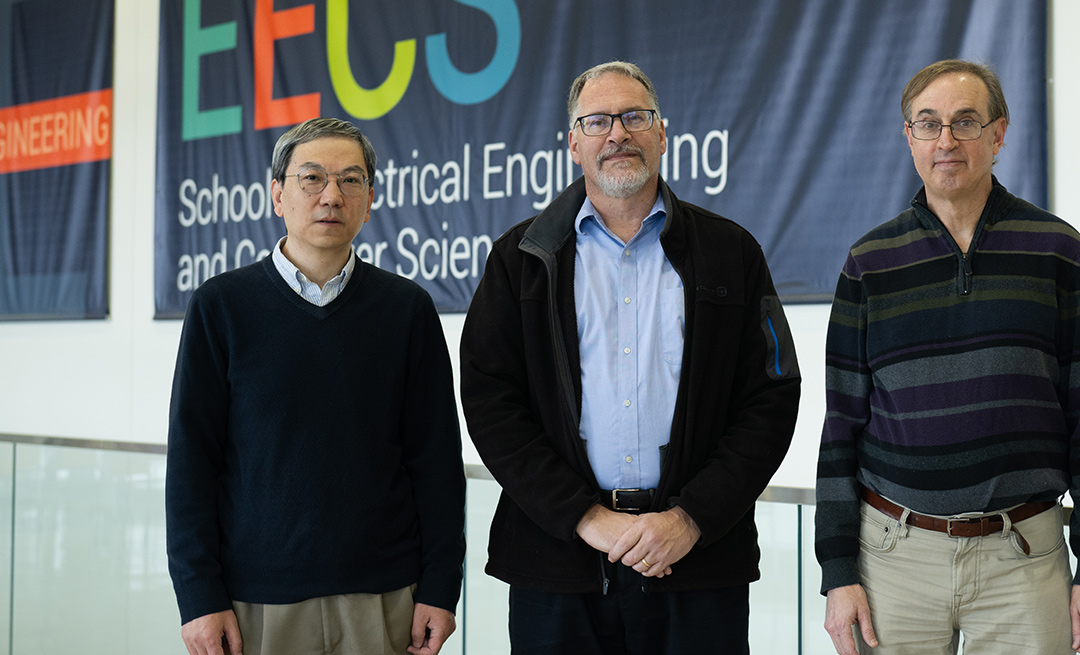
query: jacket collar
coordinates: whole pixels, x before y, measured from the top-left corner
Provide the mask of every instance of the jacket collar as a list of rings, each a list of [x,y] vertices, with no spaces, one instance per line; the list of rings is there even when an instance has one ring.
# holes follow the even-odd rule
[[[550,203],[534,220],[526,230],[519,244],[520,249],[540,256],[549,255],[560,249],[575,234],[574,225],[577,214],[586,197],[584,178],[580,177]],[[677,199],[661,176],[658,180],[659,192],[663,198],[667,215],[660,236],[662,242],[672,230],[679,230]]]

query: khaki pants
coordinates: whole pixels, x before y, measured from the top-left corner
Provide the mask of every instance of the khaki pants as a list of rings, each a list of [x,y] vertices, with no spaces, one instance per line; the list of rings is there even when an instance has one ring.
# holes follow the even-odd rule
[[[233,603],[241,634],[244,655],[405,655],[411,640],[414,586],[383,594],[351,594],[312,599],[294,604],[281,605]]]
[[[983,537],[951,538],[947,534],[905,526],[863,502],[860,536],[859,571],[867,595],[879,647],[871,650],[854,629],[860,653],[919,655],[956,654],[962,632],[965,655],[1072,654],[1070,612],[1071,578],[1060,509],[1051,509],[1014,525],[1030,545],[1030,555],[1025,555],[1016,535],[1010,531],[1007,517],[1004,532]]]

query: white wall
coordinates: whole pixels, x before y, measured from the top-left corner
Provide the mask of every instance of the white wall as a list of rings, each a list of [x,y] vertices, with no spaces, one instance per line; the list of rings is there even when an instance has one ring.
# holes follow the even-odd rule
[[[165,443],[171,374],[180,332],[180,321],[153,321],[153,246],[154,180],[158,41],[158,2],[154,0],[116,0],[113,182],[109,280],[110,316],[106,321],[0,322],[0,433]],[[1051,211],[1077,223],[1080,219],[1080,130],[1072,127],[1080,101],[1080,68],[1065,63],[1080,61],[1080,41],[1070,35],[1080,29],[1080,4],[1069,0],[1051,0],[1051,43],[1049,81],[1051,104]],[[795,335],[804,381],[803,399],[795,439],[790,453],[773,482],[778,485],[812,487],[824,400],[822,385],[824,338],[829,309],[825,304],[787,307]],[[455,354],[463,317],[453,314],[443,317],[451,352]],[[466,461],[479,462],[471,444],[466,444]]]

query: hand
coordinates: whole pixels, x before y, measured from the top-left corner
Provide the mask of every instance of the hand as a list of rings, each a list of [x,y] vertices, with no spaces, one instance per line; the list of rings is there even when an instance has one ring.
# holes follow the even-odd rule
[[[223,639],[228,648],[228,653],[232,655],[242,655],[242,641],[236,616],[232,610],[228,610],[202,616],[192,620],[182,626],[181,631],[181,636],[190,655],[227,655],[223,645]]]
[[[577,534],[594,549],[604,553],[609,553],[613,547],[623,535],[640,517],[636,515],[613,511],[600,505],[593,505],[580,520],[576,529]]]
[[[414,613],[411,631],[411,645],[407,648],[408,652],[418,655],[437,655],[446,640],[454,631],[456,627],[454,614],[446,610],[428,605],[417,603],[414,607]]]
[[[609,552],[609,560],[613,562],[621,559],[622,563],[647,577],[661,578],[673,572],[671,567],[688,553],[701,536],[700,530],[691,517],[679,506],[662,512],[642,514],[637,522],[627,530]]]
[[[858,623],[864,641],[871,647],[878,646],[870,615],[870,610],[865,591],[859,583],[829,590],[827,596],[825,628],[832,640],[838,655],[857,655],[851,627]],[[1076,595],[1074,589],[1074,607],[1076,602]],[[1077,620],[1074,618],[1074,634]]]
[[[1072,585],[1070,611],[1072,631],[1072,651],[1080,650],[1080,585]]]

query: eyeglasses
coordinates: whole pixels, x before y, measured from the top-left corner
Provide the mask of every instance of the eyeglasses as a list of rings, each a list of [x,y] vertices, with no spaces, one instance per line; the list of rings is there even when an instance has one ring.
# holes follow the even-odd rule
[[[627,132],[642,132],[651,128],[654,121],[655,110],[647,109],[638,109],[616,114],[595,114],[583,116],[576,119],[575,124],[580,124],[583,134],[587,136],[604,136],[610,133],[615,118],[619,119]]]
[[[952,132],[952,137],[958,141],[976,140],[980,137],[983,129],[993,123],[996,118],[981,126],[977,120],[969,119],[964,119],[949,125],[934,121],[915,121],[907,123],[913,137],[919,140],[937,140],[940,136],[943,128],[948,127]]]
[[[325,189],[329,181],[329,176],[334,175],[337,179],[337,184],[342,194],[351,197],[357,197],[363,195],[368,186],[368,179],[364,176],[353,172],[329,173],[320,168],[305,168],[294,174],[298,181],[300,188],[308,194],[319,194]]]

